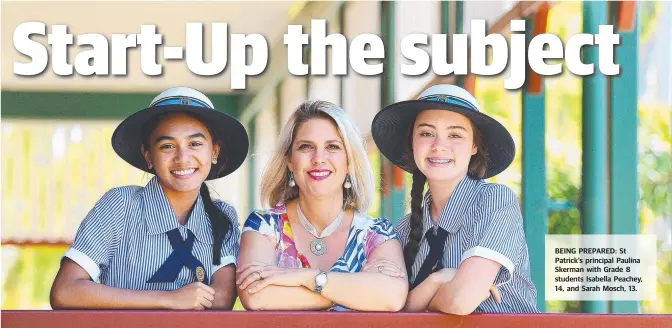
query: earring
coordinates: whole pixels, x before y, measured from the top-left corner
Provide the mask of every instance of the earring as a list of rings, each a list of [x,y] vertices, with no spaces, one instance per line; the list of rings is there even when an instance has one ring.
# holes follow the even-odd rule
[[[152,165],[151,163],[148,163],[148,169],[150,169],[151,170],[153,166]]]
[[[294,187],[296,185],[294,179],[293,174],[290,170],[289,174],[290,178],[289,179],[289,185],[290,187]]]
[[[214,163],[212,164],[216,164],[217,163],[217,159],[215,157],[212,162]]]
[[[345,178],[347,179],[346,180],[344,184],[344,188],[349,189],[352,187],[352,184],[351,184],[349,176]]]

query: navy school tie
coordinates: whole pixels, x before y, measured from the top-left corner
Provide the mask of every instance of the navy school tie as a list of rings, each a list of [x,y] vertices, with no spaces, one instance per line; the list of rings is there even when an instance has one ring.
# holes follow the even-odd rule
[[[442,267],[442,260],[446,240],[448,236],[448,232],[440,227],[431,228],[426,232],[425,237],[429,245],[429,252],[422,265],[415,279],[411,289],[415,288],[421,283],[432,273],[441,269]]]
[[[177,278],[184,265],[187,266],[195,275],[197,279],[207,285],[210,283],[203,265],[197,258],[191,254],[195,238],[194,234],[189,229],[186,241],[182,239],[181,234],[177,228],[167,232],[167,236],[174,250],[152,277],[147,281],[148,283],[165,282],[174,282]]]

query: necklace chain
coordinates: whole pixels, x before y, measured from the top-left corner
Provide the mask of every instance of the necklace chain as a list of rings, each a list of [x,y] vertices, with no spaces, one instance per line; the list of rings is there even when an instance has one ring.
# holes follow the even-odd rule
[[[345,213],[342,208],[340,212],[336,219],[325,228],[319,236],[318,236],[316,228],[311,224],[305,216],[301,209],[298,200],[297,203],[297,212],[300,221],[306,230],[310,233],[315,237],[319,239],[325,238],[333,233],[337,229],[344,217]]]

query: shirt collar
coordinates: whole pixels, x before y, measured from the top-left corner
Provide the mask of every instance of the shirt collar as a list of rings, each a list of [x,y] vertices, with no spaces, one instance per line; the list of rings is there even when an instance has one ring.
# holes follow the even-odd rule
[[[457,185],[443,209],[439,218],[438,226],[450,233],[456,233],[464,223],[466,219],[469,206],[475,195],[473,192],[477,186],[483,183],[483,181],[473,179],[466,175]],[[430,217],[431,192],[428,190],[423,202],[423,236],[431,228],[435,225]]]
[[[153,177],[144,189],[143,194],[144,208],[143,212],[147,228],[148,234],[153,235],[163,233],[178,228],[179,224],[177,218],[160,185],[156,177]],[[185,227],[192,232],[199,241],[208,244],[213,244],[212,234],[208,233],[211,229],[207,214],[205,210],[200,192],[188,219]]]

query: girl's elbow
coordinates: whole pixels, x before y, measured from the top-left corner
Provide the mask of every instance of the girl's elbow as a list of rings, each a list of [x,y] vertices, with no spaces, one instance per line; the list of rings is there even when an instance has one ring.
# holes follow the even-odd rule
[[[234,309],[233,308],[235,304],[235,300],[230,301],[228,300],[216,305],[213,304],[213,309],[230,311]]]
[[[465,289],[457,290],[450,288],[452,289],[442,289],[435,297],[430,304],[430,311],[441,312],[448,314],[461,315],[468,315],[474,312],[480,303],[475,301],[473,293],[468,293]]]
[[[60,287],[56,285],[52,287],[50,294],[50,304],[51,308],[55,310],[68,308],[67,307],[67,296],[65,292],[64,293],[64,288],[60,288]]]
[[[223,294],[219,295],[216,294],[216,304],[213,304],[213,308],[223,310],[232,310],[235,304],[237,296],[237,294],[234,290],[233,292],[224,292]]]
[[[447,303],[445,311],[442,308],[442,312],[463,316],[471,314],[475,311],[479,304],[474,302],[469,296],[464,296],[456,295],[451,297]]]
[[[453,314],[462,316],[466,316],[467,315],[472,314],[475,309],[475,307],[470,306],[464,303],[456,303],[455,305],[454,303],[450,312]]]

